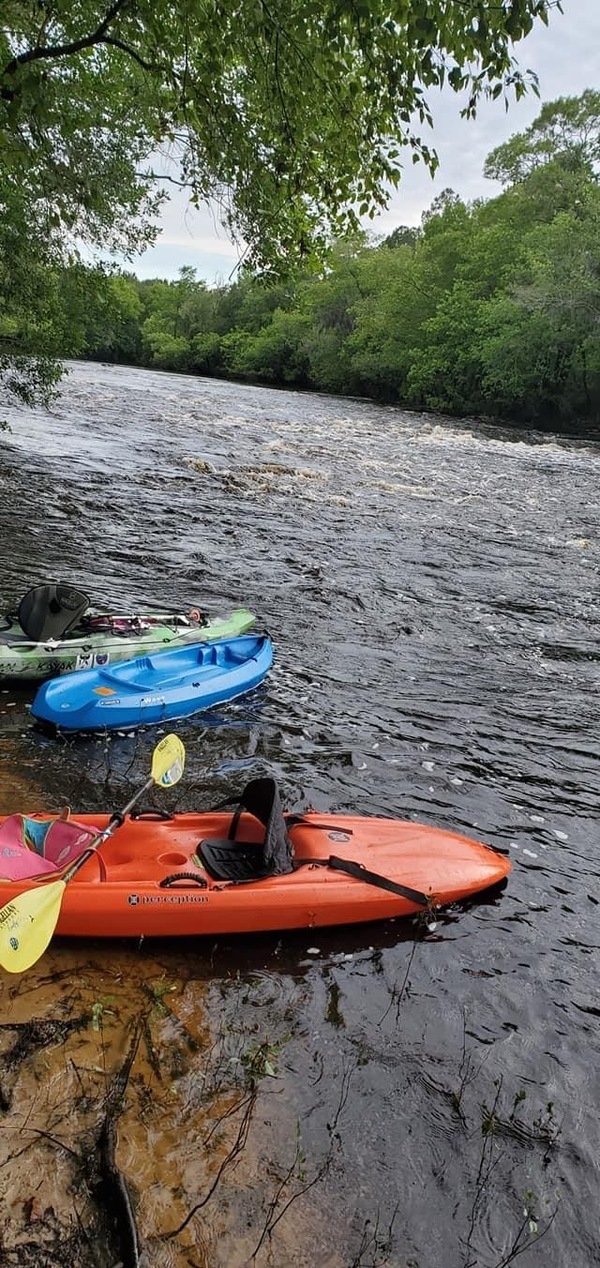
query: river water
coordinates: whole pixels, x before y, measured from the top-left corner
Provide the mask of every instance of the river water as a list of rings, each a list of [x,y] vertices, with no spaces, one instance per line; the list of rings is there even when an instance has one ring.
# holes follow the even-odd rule
[[[167,799],[169,808],[207,808],[258,774],[275,773],[287,807],[388,814],[456,828],[510,850],[513,868],[504,894],[449,911],[428,931],[410,922],[264,938],[143,944],[57,941],[29,974],[0,982],[1,1188],[5,1263],[114,1265],[122,1252],[99,1218],[92,1163],[112,1077],[129,1052],[132,1062],[118,1126],[117,1161],[130,1186],[145,1263],[155,1266],[317,1265],[321,1268],[499,1268],[508,1265],[586,1268],[599,1260],[598,1189],[600,1059],[598,827],[600,630],[598,613],[600,446],[410,414],[360,401],[268,390],[129,369],[75,364],[53,412],[3,409],[12,431],[1,434],[2,606],[8,609],[32,583],[59,578],[80,585],[96,602],[201,605],[214,614],[247,604],[274,639],[277,663],[265,686],[251,697],[177,727],[187,747],[186,777]],[[118,808],[145,779],[156,732],[58,743],[34,732],[28,718],[29,688],[0,692],[1,809]]]

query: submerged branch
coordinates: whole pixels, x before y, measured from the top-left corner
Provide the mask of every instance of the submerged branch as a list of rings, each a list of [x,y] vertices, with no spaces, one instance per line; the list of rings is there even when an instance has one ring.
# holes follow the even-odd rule
[[[116,1228],[122,1256],[123,1268],[138,1268],[140,1261],[139,1236],[130,1191],[125,1177],[116,1163],[117,1131],[118,1120],[123,1111],[123,1101],[142,1033],[143,1021],[139,1020],[135,1029],[127,1055],[120,1069],[113,1079],[107,1095],[106,1110],[98,1141],[99,1168],[106,1201],[107,1213],[111,1216]]]
[[[162,1234],[162,1240],[169,1240],[177,1236],[185,1229],[192,1219],[210,1200],[218,1186],[225,1171],[234,1164],[246,1145],[249,1133],[251,1121],[258,1093],[257,1088],[254,1087],[248,1095],[238,1104],[237,1109],[245,1108],[235,1141],[219,1168],[211,1186],[206,1194],[191,1210],[179,1226],[166,1233]]]

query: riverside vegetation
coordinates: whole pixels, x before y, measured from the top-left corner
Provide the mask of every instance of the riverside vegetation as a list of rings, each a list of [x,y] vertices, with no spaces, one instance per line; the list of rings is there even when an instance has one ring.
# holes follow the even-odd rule
[[[442,87],[461,96],[462,115],[472,119],[482,99],[518,99],[538,85],[534,73],[521,69],[512,53],[537,24],[561,23],[559,0],[507,0],[496,6],[470,0],[299,0],[292,10],[286,0],[240,0],[234,8],[220,0],[54,0],[6,0],[0,22],[0,385],[28,402],[48,400],[66,357],[91,356],[381,397],[426,408],[481,409],[532,419],[594,417],[597,361],[592,340],[597,300],[595,271],[597,95],[547,108],[536,130],[496,165],[507,187],[504,199],[468,208],[446,195],[435,205],[418,234],[398,230],[383,247],[356,237],[361,227],[386,207],[408,157],[435,172],[439,160],[425,130],[435,125],[429,97]],[[140,284],[132,277],[82,265],[99,256],[129,261],[157,238],[157,213],[172,181],[185,189],[193,206],[216,199],[222,222],[243,248],[244,274],[234,286],[209,291],[186,269],[176,286]]]
[[[600,190],[598,180],[600,149],[600,93],[588,90],[582,96],[546,103],[532,126],[488,155],[484,173],[505,186],[499,196],[467,204],[449,189],[437,197],[417,228],[400,227],[379,243],[357,231],[337,242],[325,267],[297,269],[292,279],[269,281],[259,272],[247,272],[232,284],[208,288],[191,267],[182,267],[177,281],[139,280],[129,273],[75,264],[47,278],[58,354],[338,393],[368,396],[422,410],[439,410],[458,415],[480,413],[554,429],[576,430],[600,419]]]

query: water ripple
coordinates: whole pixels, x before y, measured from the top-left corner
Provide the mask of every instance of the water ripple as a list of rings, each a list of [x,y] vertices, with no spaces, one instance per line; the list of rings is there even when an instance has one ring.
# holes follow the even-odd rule
[[[167,976],[185,968],[189,983],[212,981],[223,1009],[279,1046],[287,1115],[267,1114],[259,1135],[270,1158],[278,1122],[300,1122],[307,1158],[320,1157],[350,1070],[352,1092],[339,1116],[336,1166],[313,1192],[312,1227],[323,1262],[357,1263],[365,1221],[396,1222],[396,1262],[489,1266],[503,1260],[521,1224],[525,1191],[535,1190],[540,1228],[563,1194],[545,1239],[528,1249],[522,1263],[587,1265],[598,1258],[592,1179],[600,1141],[597,1115],[600,1047],[597,1022],[600,615],[598,607],[599,446],[408,414],[376,405],[111,367],[74,365],[56,412],[9,410],[0,477],[3,558],[2,607],[12,606],[28,585],[60,576],[111,602],[198,604],[216,612],[245,602],[276,643],[277,666],[261,693],[181,726],[189,760],[176,804],[205,807],[267,769],[277,775],[289,806],[405,816],[465,831],[508,849],[514,866],[504,894],[448,911],[429,936],[402,922],[359,929],[158,949]],[[0,691],[1,810],[71,803],[77,808],[116,805],[144,778],[155,734],[51,743],[29,728],[27,689]],[[500,1083],[502,1122],[523,1088],[529,1130],[551,1100],[561,1123],[560,1151],[547,1160],[538,1140],[498,1136],[498,1164],[481,1190],[482,1106],[492,1104]],[[310,1263],[302,1222],[292,1220],[288,1250],[281,1220],[278,1262]],[[211,1243],[211,1263],[235,1262],[233,1231],[219,1252]],[[164,1206],[166,1190],[159,1176],[148,1208]],[[151,1185],[150,1154],[139,1168],[140,1185]],[[279,1150],[281,1173],[289,1166],[290,1141]],[[177,1152],[177,1135],[165,1137],[164,1156]],[[90,947],[92,960],[120,954]],[[232,1213],[237,1200],[233,1181],[226,1193]],[[352,1209],[351,1223],[334,1215]]]

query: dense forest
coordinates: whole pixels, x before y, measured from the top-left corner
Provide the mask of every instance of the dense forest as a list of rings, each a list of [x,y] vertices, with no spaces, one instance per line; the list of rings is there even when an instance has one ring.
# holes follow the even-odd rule
[[[38,276],[29,273],[23,299],[0,311],[0,333],[22,333],[28,323],[27,292],[37,285],[44,294],[43,313],[50,355],[95,359],[344,394],[368,396],[418,409],[491,416],[550,429],[577,430],[600,421],[600,92],[591,92],[545,104],[532,126],[488,155],[484,173],[504,187],[499,196],[466,204],[449,189],[436,198],[417,229],[401,227],[379,242],[358,231],[339,240],[324,266],[298,266],[286,280],[269,281],[259,272],[242,274],[232,285],[210,288],[187,266],[176,281],[140,280],[130,273],[76,264]]]
[[[65,351],[71,355],[346,394],[366,395],[416,408],[461,414],[480,413],[551,428],[600,418],[600,190],[597,171],[600,152],[600,93],[589,91],[579,97],[546,104],[532,127],[493,152],[486,162],[485,174],[504,184],[500,196],[467,204],[446,190],[433,203],[418,229],[399,228],[381,243],[371,243],[359,233],[338,243],[326,266],[317,273],[296,271],[293,281],[270,284],[250,273],[229,286],[210,289],[188,268],[182,268],[178,281],[139,281],[132,275],[77,268],[57,279],[57,302],[64,313]]]

